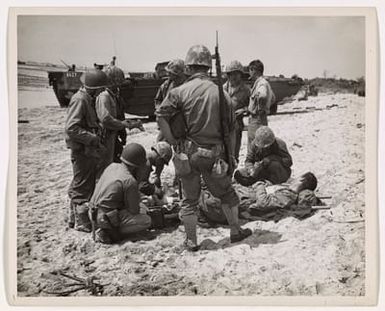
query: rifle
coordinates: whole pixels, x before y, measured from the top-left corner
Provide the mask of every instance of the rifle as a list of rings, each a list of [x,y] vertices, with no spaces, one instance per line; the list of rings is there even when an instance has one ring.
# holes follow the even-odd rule
[[[228,169],[227,174],[231,176],[233,172],[234,167],[233,158],[230,141],[230,137],[229,124],[230,123],[229,116],[229,107],[225,99],[222,80],[222,75],[220,59],[218,43],[218,31],[216,31],[216,38],[215,55],[214,55],[216,66],[217,81],[219,93],[219,102],[221,125],[222,139],[223,139],[225,155],[228,165]]]

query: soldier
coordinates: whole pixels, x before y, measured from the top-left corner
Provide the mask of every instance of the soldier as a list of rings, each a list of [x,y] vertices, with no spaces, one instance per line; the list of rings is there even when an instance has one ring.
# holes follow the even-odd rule
[[[285,142],[274,135],[273,131],[268,126],[260,126],[255,133],[255,138],[248,152],[245,162],[245,168],[242,168],[236,171],[234,175],[235,180],[244,186],[249,186],[261,180],[269,180],[271,183],[276,184],[282,183],[287,181],[291,174],[292,159],[289,153]]]
[[[164,141],[160,141],[155,146],[151,147],[151,151],[147,153],[147,161],[146,165],[144,169],[142,181],[139,184],[139,189],[143,194],[148,195],[156,195],[160,198],[164,197],[163,196],[163,192],[161,186],[161,174],[163,170],[165,165],[167,165],[171,159],[172,155],[172,149],[170,145]],[[155,171],[152,169],[155,168]]]
[[[242,78],[243,68],[242,64],[238,61],[232,61],[227,67],[226,65],[225,71],[228,77],[228,81],[224,84],[223,88],[229,95],[232,100],[233,107],[235,112],[236,121],[235,128],[235,147],[234,156],[237,162],[239,162],[239,154],[241,145],[242,137],[242,132],[244,127],[243,118],[248,106],[250,94],[250,88],[243,82]]]
[[[122,133],[129,129],[137,128],[144,130],[143,126],[140,120],[136,121],[129,121],[124,119],[124,114],[121,99],[118,93],[118,88],[124,79],[124,74],[122,70],[115,66],[110,66],[106,71],[111,87],[107,88],[97,96],[96,101],[96,112],[103,131],[103,143],[106,148],[105,154],[103,155],[99,164],[97,177],[99,177],[103,171],[109,164],[113,162],[115,151],[115,147],[118,136],[122,139],[124,144],[126,143],[126,135]]]
[[[146,154],[145,150],[140,144],[134,143],[130,143],[125,146],[121,158],[122,163],[111,163],[105,170],[96,186],[95,191],[90,201],[90,205],[96,212],[95,234],[97,241],[108,244],[119,241],[131,234],[145,230],[149,228],[151,224],[151,218],[144,214],[139,213],[140,209],[139,205],[140,201],[140,196],[138,186],[138,180],[142,169],[146,162]]]
[[[293,205],[298,205],[302,207],[310,207],[317,204],[320,204],[320,200],[315,196],[314,191],[317,186],[317,178],[310,171],[293,180],[290,184],[283,184],[272,186],[269,182],[259,181],[254,185],[256,196],[256,203],[252,204],[249,209],[250,213],[255,215],[275,211],[273,210],[289,208]]]
[[[167,65],[165,69],[168,75],[168,77],[164,83],[160,86],[154,100],[155,110],[159,106],[166,97],[170,90],[180,85],[185,81],[185,77],[184,70],[185,70],[184,61],[180,59],[171,60]],[[163,135],[160,131],[157,138],[157,141],[161,141],[165,139]]]
[[[270,110],[270,106],[275,102],[275,96],[268,81],[263,77],[264,67],[263,63],[259,60],[253,60],[249,65],[250,78],[254,83],[252,88],[251,93],[248,110],[250,115],[248,126],[248,150],[253,142],[255,136],[255,132],[259,127],[263,125],[267,126],[268,124],[267,116]]]
[[[95,180],[96,168],[101,150],[101,145],[100,136],[98,136],[99,128],[94,103],[94,99],[104,88],[107,84],[107,77],[104,72],[92,70],[82,75],[81,80],[83,85],[75,95],[73,95],[69,104],[67,117],[65,125],[65,138],[67,146],[71,151],[71,159],[73,170],[73,178],[68,193],[71,201],[70,206],[68,224],[70,228],[75,227],[76,230],[90,232],[90,228],[87,213],[87,207],[85,203],[89,201],[92,195],[95,185]]]
[[[176,148],[184,152],[174,156],[174,164],[180,161],[178,165],[183,189],[184,198],[182,204],[180,216],[185,228],[186,238],[184,244],[187,250],[194,251],[199,249],[196,230],[197,220],[197,210],[201,189],[201,176],[210,192],[221,200],[224,213],[230,226],[230,239],[232,243],[240,241],[253,233],[248,229],[242,229],[239,224],[238,213],[239,199],[231,184],[231,178],[229,174],[217,174],[213,167],[218,163],[224,163],[224,143],[222,138],[219,94],[218,86],[209,79],[208,72],[212,65],[212,57],[210,51],[204,45],[195,45],[190,48],[187,54],[185,62],[188,71],[191,75],[184,84],[172,90],[156,111],[159,126],[167,141]],[[187,123],[186,130],[186,139],[183,139],[178,143],[172,133],[169,123],[171,118],[178,113],[182,114]],[[231,100],[225,92],[226,98],[225,104],[229,106],[231,113],[230,119],[234,120],[234,113],[231,108]],[[233,128],[233,123],[228,125]]]

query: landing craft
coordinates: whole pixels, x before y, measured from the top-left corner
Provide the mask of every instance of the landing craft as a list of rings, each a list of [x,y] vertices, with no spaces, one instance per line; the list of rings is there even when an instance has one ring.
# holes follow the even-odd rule
[[[167,75],[165,68],[168,62],[167,61],[156,64],[155,72],[139,73],[130,73],[121,87],[121,95],[126,103],[125,108],[125,112],[131,114],[141,116],[147,116],[151,119],[155,119],[155,115],[154,98],[160,85],[163,83]],[[81,86],[80,77],[84,71],[77,71],[73,64],[72,68],[66,64],[69,69],[65,72],[51,71],[48,72],[49,84],[53,89],[61,107],[67,107],[71,97]],[[303,79],[296,77],[292,78],[278,77],[266,77],[269,82],[276,97],[276,101],[271,108],[270,114],[275,114],[277,111],[277,107],[284,98],[295,95],[304,84]],[[248,74],[245,70],[243,78],[248,85],[252,86]],[[213,81],[216,81],[215,76],[212,76]]]

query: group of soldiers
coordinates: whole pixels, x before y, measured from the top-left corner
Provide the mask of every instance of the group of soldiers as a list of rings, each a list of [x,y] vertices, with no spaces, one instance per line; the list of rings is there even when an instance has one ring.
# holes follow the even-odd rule
[[[119,87],[124,79],[124,73],[113,64],[104,71],[98,70],[86,72],[82,78],[83,86],[71,99],[65,128],[67,145],[70,149],[74,176],[69,189],[70,205],[69,226],[81,231],[89,232],[94,225],[96,239],[103,243],[114,243],[133,233],[148,229],[151,225],[151,219],[140,207],[141,194],[162,197],[161,172],[172,158],[174,164],[176,179],[180,181],[183,195],[179,216],[184,226],[186,237],[184,243],[185,248],[190,251],[198,250],[197,228],[198,218],[205,217],[214,223],[217,219],[215,215],[221,215],[229,226],[231,243],[239,242],[252,234],[251,229],[240,227],[239,216],[240,199],[234,187],[234,182],[255,189],[257,199],[254,207],[264,210],[283,208],[304,199],[312,201],[315,197],[313,193],[317,186],[317,178],[310,172],[295,179],[289,184],[283,185],[291,176],[292,159],[284,141],[274,135],[268,124],[269,109],[275,98],[269,82],[263,77],[264,67],[260,60],[253,60],[248,67],[253,86],[250,90],[243,80],[244,69],[240,61],[231,61],[226,68],[227,81],[223,86],[224,102],[220,100],[218,85],[212,81],[209,72],[212,66],[212,56],[208,48],[202,45],[194,45],[188,50],[185,61],[178,59],[171,61],[167,66],[168,78],[160,87],[155,98],[155,104],[159,133],[156,144],[147,152],[140,144],[126,141],[126,129],[143,128],[139,121],[127,121],[124,117],[123,100],[119,95]],[[239,165],[239,155],[244,125],[243,118],[248,114],[248,145],[245,166]],[[226,104],[231,146],[231,159],[225,151],[221,107]],[[202,187],[220,202],[220,214],[209,208],[201,209]],[[272,191],[268,191],[270,184],[279,185]],[[229,171],[232,166],[239,169]]]

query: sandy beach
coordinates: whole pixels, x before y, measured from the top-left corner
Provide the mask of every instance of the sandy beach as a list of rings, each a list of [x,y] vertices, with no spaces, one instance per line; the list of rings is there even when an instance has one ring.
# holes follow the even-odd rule
[[[240,243],[230,244],[228,227],[198,228],[198,237],[203,247],[196,253],[185,252],[181,247],[184,237],[183,226],[154,231],[144,239],[130,239],[113,246],[94,243],[90,234],[82,233],[67,228],[66,217],[69,202],[67,191],[72,175],[69,151],[64,142],[65,108],[60,108],[44,71],[19,71],[18,118],[26,123],[18,123],[18,198],[17,215],[18,295],[23,296],[49,296],[48,292],[62,287],[62,280],[51,273],[59,269],[83,278],[95,276],[104,286],[103,296],[169,295],[313,295],[354,296],[365,295],[365,199],[364,195],[365,177],[364,167],[365,143],[365,98],[354,94],[334,93],[322,93],[305,101],[296,100],[278,107],[279,112],[299,112],[292,114],[280,114],[269,117],[269,124],[276,134],[286,142],[294,161],[292,177],[296,177],[310,170],[317,176],[319,183],[317,193],[321,196],[332,196],[326,203],[331,206],[331,210],[319,210],[312,216],[303,220],[289,217],[276,222],[252,221],[243,225],[253,230],[253,235]],[[156,141],[157,123],[144,123],[145,132],[131,131],[127,140],[138,142],[148,148]],[[163,173],[165,182],[171,185],[175,171],[171,163]],[[246,132],[244,132],[241,154],[241,165],[246,155]],[[89,296],[90,292],[83,290],[70,295]]]

